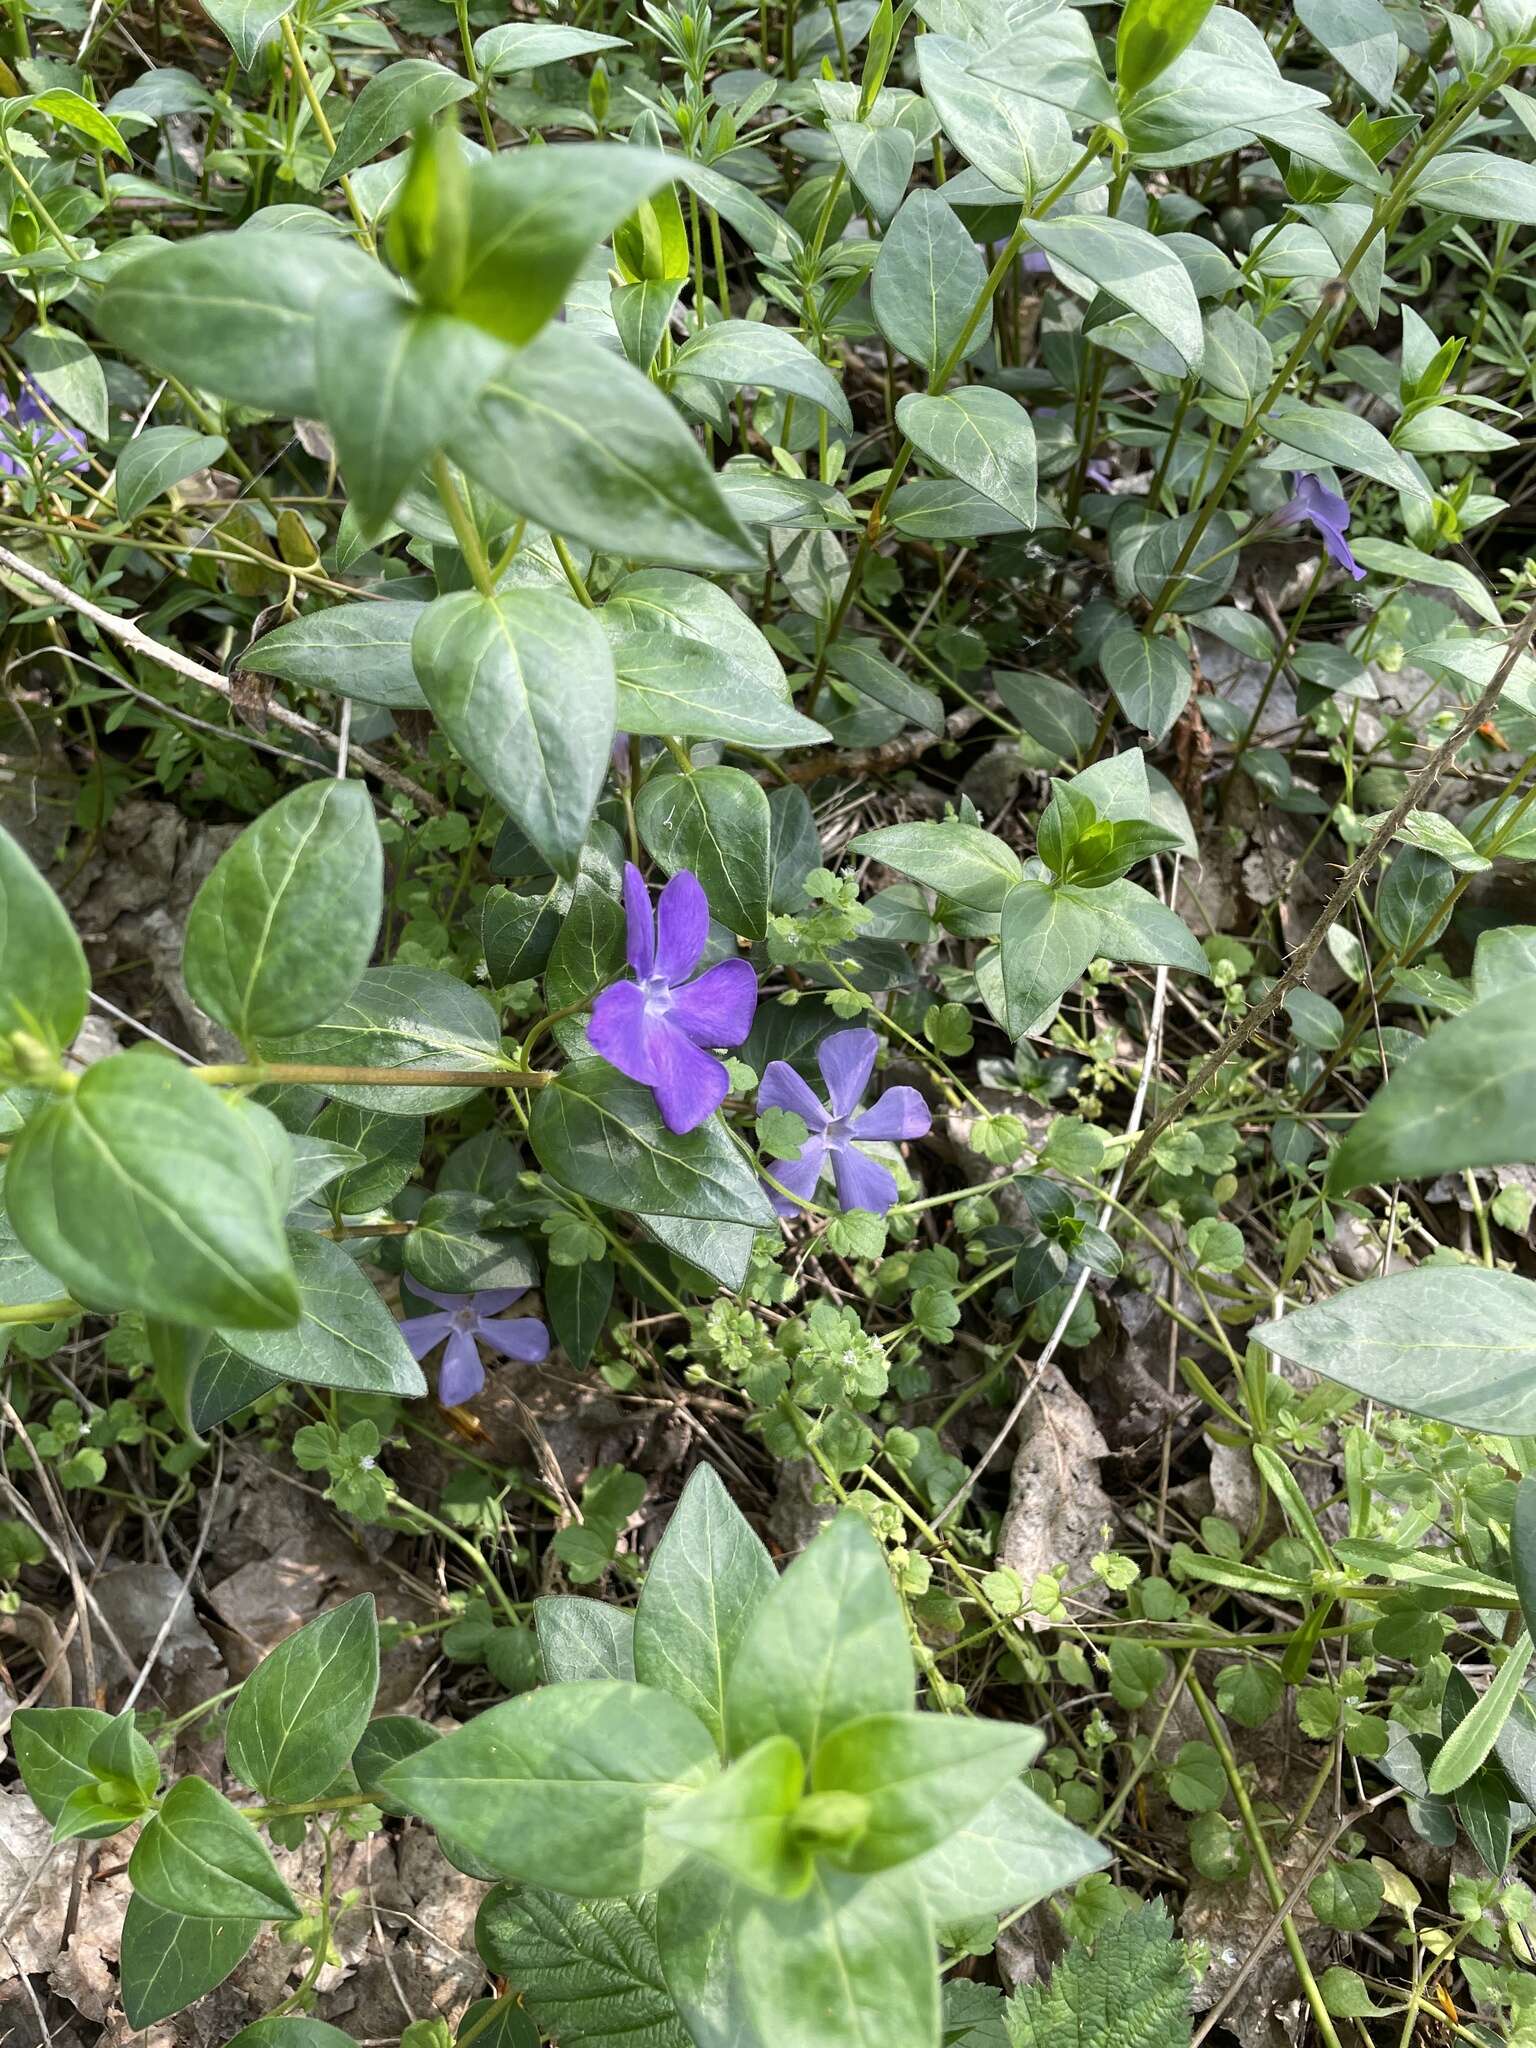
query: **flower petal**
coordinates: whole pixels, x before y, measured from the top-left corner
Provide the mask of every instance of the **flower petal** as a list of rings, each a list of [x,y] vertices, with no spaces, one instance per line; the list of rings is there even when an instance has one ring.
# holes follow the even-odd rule
[[[812,1133],[824,1130],[829,1119],[827,1110],[804,1079],[784,1060],[772,1060],[766,1067],[758,1090],[757,1105],[759,1110],[776,1108],[790,1111],[800,1116]]]
[[[707,1047],[733,1047],[743,1042],[750,1033],[757,1000],[757,981],[751,965],[743,958],[720,962],[693,981],[673,990],[669,1019],[697,1045]]]
[[[682,982],[691,974],[703,952],[707,940],[709,912],[705,893],[697,877],[684,869],[667,881],[657,904],[657,940],[654,969],[672,986]]]
[[[885,1166],[863,1154],[853,1143],[845,1142],[834,1152],[834,1171],[839,1204],[843,1210],[863,1210],[883,1215],[896,1201],[898,1190],[895,1178]]]
[[[403,1284],[408,1295],[430,1301],[444,1311],[456,1311],[469,1306],[473,1298],[470,1294],[445,1292],[430,1288],[407,1274]]]
[[[718,1108],[728,1092],[729,1080],[724,1064],[698,1048],[669,1018],[651,1019],[647,1028],[647,1049],[652,1068],[650,1084],[665,1125],[676,1134],[685,1134],[704,1122]]]
[[[451,1315],[445,1313],[402,1319],[397,1326],[402,1339],[413,1357],[419,1362],[447,1338],[455,1328]]]
[[[623,897],[626,916],[628,964],[638,979],[646,979],[653,971],[655,953],[653,919],[648,890],[641,874],[633,864],[625,863],[623,878]]]
[[[550,1348],[549,1333],[544,1323],[532,1316],[488,1321],[481,1325],[478,1334],[481,1340],[509,1359],[524,1363],[535,1363],[547,1358]]]
[[[807,1202],[812,1199],[819,1181],[827,1152],[827,1142],[818,1136],[808,1140],[798,1159],[793,1161],[771,1160],[768,1166],[775,1180]],[[799,1205],[771,1186],[766,1186],[770,1201],[777,1214],[787,1220],[803,1213]]]
[[[472,1298],[475,1315],[482,1320],[502,1315],[506,1309],[528,1292],[527,1286],[477,1291]]]
[[[629,1078],[650,1086],[654,1080],[653,1064],[649,1047],[646,999],[635,983],[623,982],[609,988],[596,997],[586,1035],[597,1054]]]
[[[863,1027],[835,1033],[823,1040],[817,1052],[819,1066],[828,1088],[831,1111],[835,1118],[847,1117],[855,1109],[867,1086],[874,1066],[878,1042],[874,1032]]]
[[[932,1119],[929,1107],[917,1090],[908,1086],[897,1086],[884,1091],[868,1109],[849,1124],[849,1137],[857,1142],[910,1140],[926,1136],[931,1129]]]
[[[474,1340],[465,1332],[456,1330],[450,1338],[438,1376],[438,1401],[445,1407],[459,1406],[479,1393],[484,1384],[485,1374]]]

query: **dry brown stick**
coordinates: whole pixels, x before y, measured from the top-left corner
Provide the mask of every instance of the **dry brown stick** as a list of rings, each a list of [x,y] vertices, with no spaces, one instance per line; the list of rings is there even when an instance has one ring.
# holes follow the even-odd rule
[[[828,773],[836,773],[844,777],[890,773],[915,761],[935,745],[954,742],[965,736],[984,714],[981,709],[967,704],[949,716],[942,734],[924,730],[910,733],[875,747],[847,752],[828,748],[783,766],[781,778],[798,784],[813,781]],[[764,776],[765,781],[781,779]]]
[[[0,565],[93,623],[98,629],[152,662],[216,694],[229,703],[233,699],[232,685],[224,676],[146,634],[126,620],[108,612],[6,548],[0,546]],[[447,807],[402,772],[355,744],[349,748],[350,759],[379,781],[408,796],[430,814],[441,815]],[[282,706],[269,703],[266,715],[273,721],[337,754],[340,744],[336,735]]]
[[[1381,854],[1411,812],[1416,809],[1463,744],[1492,713],[1508,677],[1536,633],[1535,604],[1527,612],[1486,688],[1413,780],[1341,878],[1324,909],[1266,995],[1252,1007],[1167,1106],[1150,1121],[1129,1158],[1127,1171],[1133,1173],[1162,1133],[1190,1106],[1223,1066],[1280,1009],[1287,994],[1301,983],[1327,932],[1356,895]]]

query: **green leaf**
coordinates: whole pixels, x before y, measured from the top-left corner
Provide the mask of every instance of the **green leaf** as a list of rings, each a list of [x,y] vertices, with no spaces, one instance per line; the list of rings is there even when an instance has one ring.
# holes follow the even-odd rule
[[[945,710],[938,693],[916,683],[872,646],[859,644],[843,636],[829,649],[829,664],[833,672],[863,697],[896,713],[905,721],[942,737],[945,731]],[[771,804],[777,793],[770,793]]]
[[[493,27],[477,37],[473,46],[476,62],[482,75],[499,75],[527,71],[611,48],[628,46],[625,39],[550,22],[513,22]]]
[[[1363,1396],[1469,1428],[1514,1435],[1536,1432],[1536,1283],[1511,1274],[1472,1266],[1434,1265],[1348,1287],[1339,1294],[1252,1330],[1252,1338],[1270,1351],[1341,1382]]]
[[[1108,1852],[1093,1838],[1070,1824],[1025,1785],[1013,1782],[912,1865],[936,1922],[947,1925],[1032,1903],[1074,1883],[1109,1861]]]
[[[1413,202],[1427,210],[1525,226],[1536,225],[1536,167],[1515,157],[1476,149],[1450,152],[1433,158],[1413,184]]]
[[[1189,2011],[1194,1979],[1182,1943],[1175,1940],[1167,1909],[1159,1902],[1140,1906],[1102,1930],[1091,1945],[1075,1941],[1054,1969],[1049,1983],[1023,1986],[1010,1998],[1005,2016],[1012,2048],[1182,2048],[1192,2037]]]
[[[1165,964],[1208,977],[1211,970],[1204,949],[1184,921],[1143,887],[1122,878],[1081,892],[1097,921],[1096,947],[1100,956],[1115,961],[1149,965]]]
[[[356,2048],[351,2037],[326,2023],[306,2017],[273,2017],[260,2020],[245,2028],[226,2044],[226,2048]]]
[[[599,1678],[625,1680],[635,1679],[634,1638],[634,1612],[579,1595],[544,1596],[535,1603],[535,1624],[547,1683],[556,1684]]]
[[[570,1265],[551,1263],[543,1284],[545,1307],[555,1342],[566,1354],[573,1366],[583,1367],[591,1361],[612,1304],[616,1271],[611,1260],[603,1258]]]
[[[16,1031],[27,1032],[58,1052],[70,1044],[81,1026],[88,1006],[90,975],[83,949],[63,905],[14,838],[0,826],[0,1038]]]
[[[318,406],[333,436],[358,525],[366,535],[379,530],[433,453],[461,431],[482,389],[506,357],[505,345],[481,329],[449,314],[414,304],[381,280],[328,302],[316,341]]]
[[[275,31],[282,20],[291,10],[294,0],[203,0],[204,10],[228,40],[243,68],[250,69],[262,49],[275,39]]]
[[[1536,1477],[1525,1475],[1516,1490],[1510,1540],[1510,1554],[1513,1579],[1527,1631],[1531,1633],[1536,1612]]]
[[[881,225],[888,223],[902,201],[910,181],[917,147],[911,133],[897,126],[878,128],[871,123],[829,119],[826,130],[835,145],[854,187]]]
[[[433,1746],[395,1765],[382,1779],[383,1790],[505,1875],[586,1897],[621,1896],[654,1887],[682,1853],[656,1838],[650,1820],[683,1792],[705,1782],[717,1766],[714,1744],[703,1724],[670,1696],[623,1681],[599,1680],[578,1685],[547,1687],[492,1708]]]
[[[1518,981],[1439,1026],[1394,1072],[1350,1129],[1330,1161],[1326,1187],[1335,1196],[1370,1182],[1425,1178],[1474,1166],[1522,1162],[1536,1157],[1536,1034],[1532,1034],[1530,989]]]
[[[270,1652],[244,1682],[230,1712],[226,1735],[227,1760],[235,1775],[274,1803],[295,1803],[317,1798],[333,1785],[352,1754],[371,1714],[379,1676],[378,1628],[371,1594],[363,1594],[307,1623]]]
[[[670,876],[686,869],[694,873],[704,889],[712,914],[733,932],[749,938],[762,938],[767,930],[771,817],[766,794],[754,778],[737,768],[707,767],[688,774],[651,775],[635,801],[635,818],[642,843]]]
[[[1009,394],[979,385],[935,398],[908,392],[897,404],[897,423],[913,444],[934,465],[962,481],[1013,516],[1026,528],[1034,527],[1036,515],[1036,454],[1033,428],[1026,410]]]
[[[104,371],[97,355],[83,338],[63,330],[33,326],[21,338],[16,348],[33,380],[54,409],[79,424],[92,438],[103,439],[109,432],[108,399]]]
[[[322,188],[378,156],[383,149],[421,125],[429,125],[441,111],[474,92],[473,81],[428,59],[406,58],[389,65],[368,79],[358,94],[337,138],[335,150],[319,181]]]
[[[703,1855],[737,1880],[761,1892],[788,1897],[799,1895],[810,1881],[812,1862],[809,1850],[793,1838],[788,1822],[802,1798],[806,1764],[795,1744],[786,1736],[771,1736],[755,1746],[721,1776],[679,1802],[657,1821],[660,1833],[689,1852]]]
[[[1043,1743],[1037,1731],[990,1720],[912,1713],[882,1713],[847,1722],[822,1741],[815,1754],[811,1778],[814,1792],[848,1792],[868,1802],[868,1824],[846,1851],[832,1853],[849,1869],[870,1873],[911,1860],[945,1840],[960,1824],[976,1815],[1033,1761]]]
[[[781,394],[791,394],[825,410],[836,423],[851,432],[853,423],[847,400],[831,371],[788,329],[760,321],[726,319],[697,329],[674,355],[671,367],[675,375],[700,378],[735,390],[747,384]]]
[[[596,1059],[566,1067],[555,1083],[540,1090],[532,1111],[529,1137],[540,1164],[564,1186],[607,1207],[660,1216],[770,1228],[773,1213],[750,1166],[714,1118],[681,1137],[663,1126],[649,1090]]]
[[[273,1330],[291,1327],[299,1311],[297,1283],[284,1238],[271,1171],[244,1117],[182,1066],[159,1056],[117,1055],[88,1068],[76,1089],[32,1118],[14,1144],[4,1184],[10,1220],[24,1246],[81,1301],[104,1308],[135,1308],[171,1321]]]
[[[419,600],[385,599],[375,602],[339,605],[306,614],[264,636],[239,658],[244,670],[392,708],[425,708],[426,701],[417,682],[411,656],[412,632],[427,606]]]
[[[983,912],[997,912],[1022,877],[1022,867],[1015,852],[1003,840],[979,828],[955,821],[883,827],[863,834],[852,842],[852,851],[868,857],[966,907]]]
[[[516,347],[528,343],[555,314],[595,245],[673,175],[661,153],[631,145],[592,142],[517,149],[477,165],[469,182],[468,260],[453,311]]]
[[[325,1019],[352,993],[372,957],[383,907],[383,855],[369,792],[363,783],[328,779],[294,789],[269,809],[222,855],[194,900],[187,922],[183,967],[189,991],[199,1006],[249,1045],[262,1038],[291,1035]]]
[[[1127,719],[1158,743],[1166,737],[1187,704],[1194,684],[1188,660],[1171,636],[1143,634],[1127,621],[1116,624],[1099,644],[1098,657],[1099,667]]]
[[[731,1935],[745,2012],[764,2040],[783,2048],[938,2048],[940,2033],[939,1993],[928,1910],[917,1880],[908,1872],[893,1872],[873,1882],[816,1867],[808,1892],[792,1900],[739,1892]]]
[[[1355,1860],[1328,1864],[1307,1886],[1307,1902],[1322,1924],[1347,1932],[1357,1932],[1368,1926],[1381,1910],[1384,1893],[1383,1878],[1370,1864]]]
[[[568,326],[539,338],[506,362],[481,395],[478,413],[452,450],[458,464],[506,504],[549,530],[637,561],[675,563],[685,568],[734,570],[756,566],[759,552],[728,506],[709,465],[677,410],[641,372]],[[551,154],[547,147],[521,156]]]
[[[779,658],[759,627],[725,590],[703,578],[664,568],[632,570],[615,583],[598,615],[615,648],[616,664],[620,646],[626,639],[664,635],[708,652],[716,660],[722,685],[729,679],[751,682],[788,705],[791,693]]]
[[[524,1240],[509,1230],[495,1227],[488,1220],[499,1206],[495,1199],[458,1190],[444,1190],[429,1196],[405,1245],[405,1267],[411,1278],[440,1291],[464,1293],[479,1290],[537,1286],[540,1271]]]
[[[762,748],[814,745],[831,738],[825,727],[801,715],[782,696],[742,673],[730,658],[707,645],[670,632],[637,632],[609,623],[612,604],[604,606],[598,618],[609,636],[617,682],[617,725],[625,733],[683,738],[717,739]]]
[[[977,74],[1059,109],[1083,125],[1096,123],[1117,124],[1116,102],[1106,79],[1092,30],[1077,10],[1064,8],[1035,18],[1024,31],[1006,36],[973,66]]]
[[[10,1731],[14,1759],[29,1797],[50,1824],[56,1823],[71,1795],[94,1784],[95,1774],[87,1761],[94,1742],[111,1724],[111,1716],[95,1709],[72,1708],[19,1708],[12,1718]],[[119,1822],[101,1832],[116,1832]]]
[[[216,461],[228,446],[222,435],[203,434],[180,426],[150,428],[131,439],[120,453],[115,468],[115,498],[119,517],[127,524],[179,482]]]
[[[425,1379],[376,1289],[339,1244],[310,1230],[289,1232],[292,1267],[298,1283],[299,1321],[291,1328],[267,1330],[221,1326],[217,1334],[238,1358],[279,1379],[358,1392],[418,1397],[426,1392]],[[200,1366],[192,1397],[195,1416],[205,1402],[204,1367]]]
[[[1097,730],[1097,717],[1089,701],[1074,687],[1042,672],[1024,671],[1013,673],[994,670],[992,681],[1004,705],[1029,736],[1054,751],[1060,761],[1078,760],[1091,746]]]
[[[986,268],[976,245],[940,193],[923,187],[908,196],[882,241],[871,281],[871,299],[876,323],[890,345],[934,375],[958,343],[986,280]],[[984,343],[991,331],[990,306],[968,344],[967,354]]]
[[[765,1547],[730,1498],[713,1469],[701,1464],[689,1479],[651,1561],[636,1613],[634,1635],[635,1674],[642,1684],[663,1688],[690,1708],[723,1745],[726,1681],[743,1637],[761,1603],[778,1581]]]
[[[1277,403],[1264,417],[1263,426],[1281,442],[1341,470],[1357,472],[1421,500],[1431,495],[1417,464],[1394,448],[1380,431],[1356,413],[1341,408],[1307,405],[1289,397]]]
[[[1512,1709],[1533,1653],[1530,1632],[1522,1632],[1485,1691],[1443,1742],[1427,1773],[1429,1792],[1441,1797],[1462,1787],[1487,1760]]]
[[[294,1037],[264,1041],[258,1051],[268,1059],[340,1066],[484,1070],[504,1065],[497,1015],[484,995],[448,972],[396,966],[367,969],[351,995],[325,1021]],[[477,1090],[446,1085],[334,1084],[328,1091],[334,1100],[410,1118],[437,1113],[472,1099]]]
[[[764,2039],[747,2015],[742,1985],[733,1960],[732,1930],[740,1887],[725,1880],[717,1864],[696,1855],[665,1883],[655,1900],[655,1933],[664,1978],[692,2048],[769,2048],[774,2036]]]
[[[317,312],[342,292],[376,283],[376,267],[352,245],[329,236],[247,230],[214,234],[152,249],[123,264],[103,290],[93,316],[100,332],[117,347],[199,388],[265,411],[312,415],[319,409],[316,351]]]
[[[1002,907],[1001,938],[1001,972],[1008,1031],[1017,1039],[1027,1034],[1076,982],[1099,951],[1099,921],[1081,894],[1053,888],[1038,880],[1023,879],[1011,890]]]
[[[249,1951],[262,1927],[260,1919],[217,1919],[195,1918],[156,1907],[135,1891],[129,1898],[120,1937],[119,1992],[129,2027],[144,2029],[183,2010],[225,1980]]]
[[[126,1799],[143,1812],[152,1801],[160,1783],[160,1765],[155,1750],[137,1730],[132,1710],[124,1709],[94,1739],[87,1756],[88,1766],[97,1779],[108,1781],[114,1793],[120,1788]]]
[[[66,87],[52,87],[30,98],[30,110],[45,114],[52,120],[86,136],[97,147],[111,150],[127,160],[130,152],[116,124],[91,101]]]
[[[1031,237],[1046,253],[1066,284],[1088,297],[1097,288],[1145,319],[1173,347],[1190,372],[1199,372],[1203,357],[1203,328],[1193,283],[1178,255],[1146,230],[1108,214],[1068,214],[1030,222]]]
[[[976,45],[998,31],[989,17],[986,32],[967,40],[944,34],[922,36],[913,44],[924,93],[954,146],[997,191],[1027,201],[1046,191],[1070,166],[1072,141],[1069,124],[1059,110],[972,70],[980,54]]]
[[[1127,0],[1118,24],[1116,50],[1116,93],[1122,105],[1159,75],[1188,47],[1211,11],[1213,0]]]
[[[129,1875],[136,1892],[161,1909],[205,1920],[297,1918],[298,1906],[253,1826],[206,1780],[193,1776],[178,1780],[139,1837],[129,1861]]]
[[[727,1678],[725,1720],[730,1753],[737,1756],[771,1734],[788,1734],[806,1758],[813,1757],[820,1742],[846,1723],[873,1714],[909,1712],[913,1704],[914,1674],[902,1611],[881,1551],[861,1517],[846,1511],[835,1518],[793,1562],[757,1610]]]
[[[571,599],[549,590],[514,589],[492,599],[469,590],[440,598],[422,615],[413,638],[413,659],[423,692],[455,747],[553,867],[573,878],[607,768],[615,727],[616,690],[609,646],[597,623]]]
[[[567,2048],[696,2048],[680,2023],[662,1971],[656,1939],[657,1901],[653,1898],[583,1900],[562,1896],[528,1886],[498,1886],[485,1897],[476,1920],[476,1946],[487,1968],[517,1988],[544,2032],[556,2035]]]

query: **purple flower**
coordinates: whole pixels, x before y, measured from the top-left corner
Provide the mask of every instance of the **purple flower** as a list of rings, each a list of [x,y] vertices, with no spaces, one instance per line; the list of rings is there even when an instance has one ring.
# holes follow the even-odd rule
[[[40,390],[31,377],[24,377],[18,398],[14,403],[0,387],[0,475],[21,478],[30,471],[26,456],[48,455],[62,467],[78,469],[87,465],[89,458],[83,438],[50,418]]]
[[[1050,273],[1050,262],[1044,250],[1035,247],[1025,250],[1020,259],[1021,267],[1027,273]]]
[[[634,866],[626,863],[623,886],[627,923],[627,960],[636,980],[608,987],[594,1004],[587,1035],[596,1052],[624,1075],[651,1088],[668,1130],[683,1135],[704,1122],[723,1102],[730,1082],[724,1065],[703,1048],[735,1047],[748,1037],[757,1000],[756,978],[748,961],[730,958],[689,981],[708,942],[708,908],[704,891],[694,874],[681,870],[664,886],[658,901],[654,928],[645,880]]]
[[[903,1085],[888,1089],[861,1115],[854,1114],[871,1077],[878,1045],[874,1031],[856,1028],[831,1034],[818,1046],[818,1062],[829,1096],[825,1106],[789,1063],[770,1061],[757,1094],[759,1107],[789,1110],[802,1117],[810,1134],[796,1161],[772,1161],[773,1176],[802,1200],[810,1200],[826,1164],[832,1166],[840,1208],[884,1214],[894,1203],[898,1192],[895,1178],[886,1167],[859,1150],[860,1145],[914,1139],[926,1135],[931,1127],[931,1113],[917,1090]],[[775,1208],[786,1218],[797,1214],[797,1205],[770,1189]]]
[[[503,1318],[503,1311],[526,1294],[526,1288],[488,1290],[469,1295],[442,1293],[411,1280],[411,1291],[437,1304],[440,1312],[401,1320],[398,1330],[418,1362],[447,1340],[438,1380],[438,1399],[443,1406],[459,1406],[479,1393],[486,1377],[476,1344],[483,1342],[506,1357],[525,1364],[543,1361],[551,1346],[545,1323],[532,1317]]]
[[[1322,537],[1326,553],[1356,581],[1363,580],[1367,572],[1355,560],[1345,538],[1352,514],[1344,497],[1327,489],[1313,474],[1297,473],[1293,475],[1293,496],[1274,518],[1275,525],[1310,523]]]

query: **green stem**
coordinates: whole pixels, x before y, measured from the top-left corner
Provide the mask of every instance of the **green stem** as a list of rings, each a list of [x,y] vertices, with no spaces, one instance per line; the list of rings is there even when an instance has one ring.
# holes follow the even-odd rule
[[[433,457],[433,478],[458,545],[478,591],[487,599],[495,595],[495,584],[484,543],[454,472],[445,455],[440,451]]]
[[[316,91],[291,19],[286,13],[280,25],[289,60],[325,146],[334,156],[335,136]],[[344,174],[340,181],[348,207],[365,247],[371,252],[374,248],[373,230],[357,199],[349,176]]]

